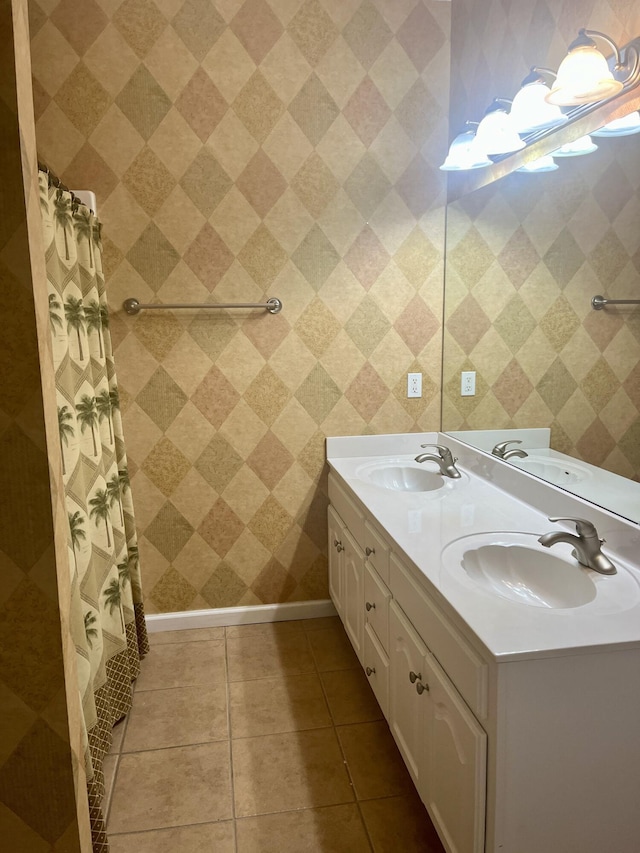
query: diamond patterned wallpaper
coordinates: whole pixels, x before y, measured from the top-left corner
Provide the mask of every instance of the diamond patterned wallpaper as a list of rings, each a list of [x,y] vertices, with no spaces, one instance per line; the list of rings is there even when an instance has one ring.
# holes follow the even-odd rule
[[[113,310],[129,295],[145,301],[253,301],[276,295],[285,302],[282,314],[147,313],[134,318],[116,312],[112,320],[140,535],[148,611],[170,611],[326,597],[326,477],[323,464],[325,435],[435,429],[440,421],[441,320],[443,265],[444,181],[437,167],[446,152],[448,125],[450,3],[429,0],[30,0],[39,155],[71,186],[95,190],[106,237],[105,255]],[[406,372],[423,371],[423,399],[406,400]]]
[[[443,427],[447,429],[551,426],[554,447],[628,477],[640,479],[640,313],[630,309],[593,312],[589,301],[598,292],[613,298],[637,298],[640,267],[640,146],[637,136],[618,139],[598,139],[599,151],[586,157],[558,160],[559,171],[540,175],[513,175],[449,207],[447,243],[447,295],[445,309]],[[502,3],[483,4],[463,1],[454,4],[453,51],[462,58],[452,83],[452,109],[468,116],[478,115],[478,104],[486,107],[487,92],[514,94],[530,63],[557,65],[580,25],[603,30],[623,43],[640,31],[639,4],[606,2],[561,2],[513,3],[505,17]],[[468,399],[459,397],[459,370],[477,370],[477,395]],[[481,74],[495,83],[481,94],[477,81]],[[476,36],[481,17],[486,24],[480,50]],[[520,70],[508,80],[506,58]],[[515,33],[526,33],[526,42],[510,44]]]

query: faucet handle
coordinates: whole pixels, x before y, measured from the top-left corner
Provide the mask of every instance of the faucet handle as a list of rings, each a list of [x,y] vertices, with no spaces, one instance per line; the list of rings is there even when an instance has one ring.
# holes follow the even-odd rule
[[[513,439],[511,440],[504,441],[495,445],[492,451],[492,454],[500,456],[503,455],[507,448],[511,444],[522,444],[522,440]]]
[[[549,521],[554,522],[558,522],[565,521],[574,523],[575,525],[578,536],[587,537],[598,537],[597,529],[589,520],[573,517],[549,517]]]
[[[428,443],[426,444],[420,444],[421,448],[435,448],[438,450],[440,457],[444,459],[447,455],[451,457],[451,452],[448,447],[441,445],[433,443]]]

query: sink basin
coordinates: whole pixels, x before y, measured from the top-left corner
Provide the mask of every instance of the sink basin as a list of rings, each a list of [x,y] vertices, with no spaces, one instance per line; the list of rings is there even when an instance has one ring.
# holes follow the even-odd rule
[[[361,477],[376,486],[387,489],[399,491],[418,492],[436,491],[444,486],[444,478],[438,473],[409,465],[397,464],[384,464],[371,466],[359,473]]]
[[[549,550],[538,543],[538,534],[518,532],[492,532],[472,535],[455,540],[442,551],[442,568],[459,581],[515,603],[547,609],[573,609],[597,604],[600,612],[612,612],[625,609],[638,600],[639,590],[635,579],[619,566],[619,572],[617,576],[605,577],[581,566],[571,554],[571,545],[562,543]]]
[[[530,455],[526,458],[514,458],[507,460],[517,467],[558,486],[564,486],[579,483],[590,476],[589,472],[581,466],[559,460]]]

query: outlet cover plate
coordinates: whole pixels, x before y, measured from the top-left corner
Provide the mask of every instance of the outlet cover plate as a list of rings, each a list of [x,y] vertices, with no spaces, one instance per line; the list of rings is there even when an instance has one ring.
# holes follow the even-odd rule
[[[475,388],[476,384],[476,371],[461,371],[461,390],[460,392],[461,396],[474,396],[476,392]]]
[[[417,398],[422,397],[422,373],[407,373],[407,398]]]

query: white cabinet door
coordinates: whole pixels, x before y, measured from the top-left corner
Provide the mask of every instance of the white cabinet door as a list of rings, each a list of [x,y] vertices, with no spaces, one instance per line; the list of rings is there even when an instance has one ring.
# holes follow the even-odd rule
[[[344,547],[342,552],[343,610],[342,614],[344,626],[360,662],[363,662],[364,620],[364,554],[349,531],[345,529],[341,540]]]
[[[385,718],[389,720],[389,660],[377,637],[369,624],[365,622],[364,639],[364,656],[363,665],[371,686]]]
[[[424,785],[423,777],[425,770],[423,758],[424,746],[424,694],[420,695],[418,691],[423,684],[423,664],[428,653],[427,649],[397,604],[392,599],[389,610],[389,655],[390,667],[389,690],[389,722],[390,728],[418,790]]]
[[[421,697],[425,703],[424,772],[421,779],[420,793],[448,853],[482,853],[484,849],[486,776],[486,748],[487,736],[431,653],[422,661],[425,690]]]
[[[343,581],[343,559],[345,526],[333,507],[329,505],[328,512],[328,579],[330,596],[340,616],[343,617],[344,598]]]

